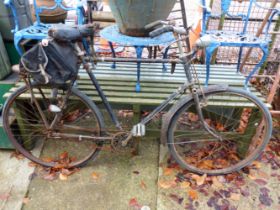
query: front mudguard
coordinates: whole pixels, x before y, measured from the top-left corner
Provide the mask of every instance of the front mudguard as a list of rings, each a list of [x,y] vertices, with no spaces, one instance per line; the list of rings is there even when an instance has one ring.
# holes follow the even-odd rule
[[[162,121],[163,121],[161,129],[161,144],[163,144],[165,146],[167,142],[168,131],[173,118],[176,113],[186,104],[193,100],[193,95],[191,94],[189,94],[184,96],[176,103],[175,103],[167,113],[163,115]],[[229,85],[210,85],[212,86],[202,88],[202,92],[199,88],[196,93],[200,96],[202,96],[202,93],[206,94],[206,95],[211,92],[222,91],[227,90],[228,86]]]

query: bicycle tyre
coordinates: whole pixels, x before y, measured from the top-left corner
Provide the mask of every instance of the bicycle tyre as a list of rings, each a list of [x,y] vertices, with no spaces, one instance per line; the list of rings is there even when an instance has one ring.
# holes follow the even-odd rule
[[[103,142],[95,142],[82,139],[66,138],[60,138],[48,137],[48,133],[38,110],[35,105],[31,100],[30,95],[30,91],[27,86],[23,86],[12,93],[8,98],[4,106],[3,113],[3,122],[4,128],[10,140],[16,149],[27,158],[38,164],[43,166],[56,168],[60,167],[67,168],[79,167],[83,166],[90,160],[94,160],[97,156],[102,148]],[[92,135],[101,136],[105,127],[102,115],[96,105],[84,94],[75,88],[72,87],[69,102],[61,112],[62,116],[61,120],[58,125],[54,128],[56,132],[61,132],[83,135]],[[54,87],[40,85],[33,83],[31,85],[36,94],[35,98],[43,97],[44,100],[39,100],[41,108],[50,124],[56,115],[50,109],[50,105],[54,105],[58,106],[66,92],[65,87],[55,87],[56,94],[53,93]],[[79,129],[76,124],[79,123]]]
[[[205,88],[205,95],[208,104],[202,108],[202,110],[205,122],[222,138],[219,141],[203,128],[196,112],[194,99],[191,97],[186,97],[172,107],[168,115],[167,142],[169,150],[172,156],[179,164],[183,168],[193,172],[201,174],[218,175],[230,173],[239,170],[253,162],[262,152],[270,139],[272,131],[272,119],[269,110],[261,100],[245,90],[226,87],[226,88],[221,90],[209,89]],[[232,102],[225,102],[225,99],[230,100],[230,98],[235,100],[239,98],[241,106],[229,106]],[[200,95],[200,102],[203,97]]]

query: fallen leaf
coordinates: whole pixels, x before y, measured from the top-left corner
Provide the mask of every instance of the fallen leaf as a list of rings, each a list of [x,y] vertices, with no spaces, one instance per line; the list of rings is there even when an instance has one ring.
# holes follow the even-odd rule
[[[140,185],[143,190],[146,190],[147,188],[147,187],[144,181],[142,180],[141,179]]]
[[[132,198],[131,200],[130,198],[129,205],[129,206],[139,209],[142,207],[138,202],[136,198]]]
[[[64,174],[60,173],[59,175],[59,179],[63,181],[66,181],[68,178],[68,176]]]
[[[240,194],[238,193],[231,193],[230,198],[231,200],[238,201],[240,200]]]
[[[174,187],[178,184],[174,181],[171,181],[159,180],[158,183],[159,186],[164,189],[168,189],[172,187]]]
[[[199,116],[191,112],[189,112],[188,115],[189,120],[192,122],[197,122],[199,120]]]
[[[257,172],[260,177],[265,179],[269,179],[270,176],[265,172],[263,171],[258,170],[258,172]]]
[[[77,169],[71,169],[73,170],[62,168],[61,171],[61,173],[67,176],[69,176],[78,171],[80,170],[76,168]]]
[[[0,194],[0,200],[4,201],[8,199],[11,195],[8,193],[4,194]]]
[[[169,197],[180,205],[181,205],[184,199],[183,197],[179,197],[178,195],[173,194],[169,194]]]
[[[180,183],[180,187],[181,189],[185,189],[190,187],[190,182],[184,181]]]
[[[212,185],[216,187],[216,188],[220,188],[224,186],[223,185],[218,179],[216,176],[213,176],[212,179]]]
[[[257,169],[260,169],[261,167],[261,162],[257,161],[253,161],[252,166]]]
[[[168,176],[172,174],[174,170],[175,169],[169,168],[164,168],[163,173],[164,176]]]
[[[273,200],[268,196],[270,195],[261,193],[259,196],[259,200],[261,203],[262,204],[266,206],[271,206],[273,202]]]
[[[43,157],[42,159],[43,161],[48,163],[53,162],[54,162],[54,159],[50,157]]]
[[[256,180],[256,174],[253,170],[249,170],[248,178],[252,180]]]
[[[68,152],[64,151],[66,152],[61,153],[59,157],[61,160],[64,160],[68,158]]]
[[[214,164],[213,160],[207,160],[209,159],[202,161],[201,161],[198,166],[199,168],[208,169],[213,169],[214,168]],[[193,161],[196,162],[196,161],[197,160]]]
[[[262,186],[267,184],[267,182],[265,180],[261,179],[258,179],[254,180],[257,184]]]
[[[31,198],[25,197],[24,197],[22,201],[25,205],[29,203],[30,199]]]
[[[250,189],[247,187],[243,188],[245,189],[240,189],[241,195],[245,197],[248,197],[250,194]]]
[[[94,180],[97,180],[100,176],[98,173],[94,172],[93,171],[92,175],[91,175]]]
[[[188,193],[189,197],[193,200],[197,200],[198,199],[198,195],[197,191],[193,190],[190,190]]]
[[[52,181],[56,179],[57,178],[57,174],[55,173],[50,173],[43,176],[44,181],[45,180]]]
[[[22,154],[17,151],[13,152],[12,152],[10,156],[10,158],[11,158],[15,157],[17,160],[21,160],[25,158]]]
[[[30,167],[36,167],[38,165],[34,162],[29,162],[28,165]]]
[[[207,174],[205,174],[201,176],[194,174],[193,176],[192,174],[192,178],[196,181],[196,183],[198,186],[203,185],[207,176]]]
[[[225,130],[225,127],[223,126],[224,125],[218,122],[216,126],[216,128],[217,130],[222,132],[223,131]]]

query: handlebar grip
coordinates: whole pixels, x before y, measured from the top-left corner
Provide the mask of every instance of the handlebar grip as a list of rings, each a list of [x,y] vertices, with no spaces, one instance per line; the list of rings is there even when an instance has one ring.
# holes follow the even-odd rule
[[[156,21],[155,21],[145,26],[145,30],[153,29],[154,28],[159,25],[162,25],[162,21],[160,20]]]
[[[170,32],[174,30],[173,26],[164,26],[162,27],[157,29],[149,33],[149,35],[152,39],[153,38],[167,32]]]

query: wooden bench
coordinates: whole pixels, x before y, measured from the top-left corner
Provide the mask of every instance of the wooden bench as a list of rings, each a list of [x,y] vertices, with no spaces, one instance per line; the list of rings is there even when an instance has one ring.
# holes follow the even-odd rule
[[[185,76],[183,66],[179,64],[177,66],[174,74],[170,74],[170,64],[167,65],[169,72],[162,72],[162,64],[142,64],[141,73],[141,93],[135,93],[136,73],[136,64],[132,63],[118,63],[116,69],[111,69],[111,63],[99,63],[94,73],[110,103],[113,105],[127,106],[132,107],[136,105],[147,107],[153,107],[158,105],[182,84],[185,82]],[[212,78],[209,84],[227,84],[232,87],[243,88],[244,82],[244,76],[236,72],[236,66],[212,65]],[[92,100],[99,104],[101,101],[85,70],[81,69],[79,75],[78,88],[92,99]],[[195,65],[196,72],[202,85],[205,80],[205,65]],[[265,100],[259,92],[255,88],[251,86],[250,89],[252,93],[259,97],[265,102]],[[232,102],[226,106],[238,106],[240,98],[236,98],[236,100],[229,100]],[[19,86],[23,83],[19,83],[4,96],[6,97]],[[222,100],[229,101],[226,98]]]

